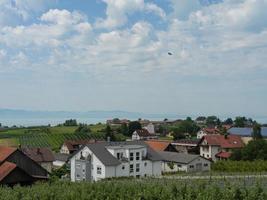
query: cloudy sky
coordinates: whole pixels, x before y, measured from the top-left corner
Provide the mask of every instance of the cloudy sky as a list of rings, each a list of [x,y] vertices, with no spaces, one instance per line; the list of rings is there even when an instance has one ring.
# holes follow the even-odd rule
[[[267,115],[267,87],[267,0],[79,0],[0,0],[0,108],[16,108],[35,110],[67,110],[71,111],[94,110],[118,110],[135,111],[149,113],[171,113],[193,115],[204,114],[235,115],[239,114],[254,115]]]

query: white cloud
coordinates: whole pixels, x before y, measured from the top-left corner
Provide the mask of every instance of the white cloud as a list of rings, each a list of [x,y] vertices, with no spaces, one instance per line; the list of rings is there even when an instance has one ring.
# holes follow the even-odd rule
[[[96,22],[96,27],[101,28],[109,28],[107,29],[119,27],[123,25],[127,22],[128,18],[128,16],[136,12],[141,11],[153,12],[163,18],[166,16],[166,15],[163,9],[152,3],[145,3],[144,0],[101,0],[107,4],[106,17],[107,15],[106,19],[98,19],[97,24]]]
[[[52,0],[37,0],[39,1],[33,0],[1,0],[0,3],[0,26],[8,25],[10,26],[14,26],[26,21],[28,21],[41,12],[45,10],[46,7],[50,5],[56,2]]]

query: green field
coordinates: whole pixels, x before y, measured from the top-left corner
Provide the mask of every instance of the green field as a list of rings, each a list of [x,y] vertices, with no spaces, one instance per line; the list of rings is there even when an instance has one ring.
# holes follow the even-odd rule
[[[230,182],[226,180],[208,180],[204,181],[198,180],[185,180],[151,179],[123,179],[121,180],[108,180],[95,183],[80,183],[62,182],[41,183],[28,187],[15,186],[14,188],[0,188],[0,200],[32,200],[37,199],[44,200],[48,199],[59,200],[77,200],[75,199],[84,200],[153,200],[244,200],[263,200],[267,199],[267,188],[266,179],[237,179]]]
[[[77,140],[94,138],[95,139],[103,139],[104,135],[101,131],[106,127],[102,124],[98,124],[96,125],[91,125],[89,126],[92,132],[88,134],[76,134],[74,133],[77,127],[62,126],[52,127],[42,127],[22,128],[5,130],[0,132],[0,145],[7,146],[17,146],[21,145],[23,147],[49,147],[54,150],[57,151],[64,142],[66,140]]]

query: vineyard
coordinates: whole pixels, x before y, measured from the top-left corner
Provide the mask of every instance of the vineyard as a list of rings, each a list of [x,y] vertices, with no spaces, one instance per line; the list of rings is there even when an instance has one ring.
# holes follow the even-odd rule
[[[105,126],[101,125],[95,125],[90,127],[94,131],[91,133],[82,133],[76,134],[74,133],[77,127],[66,127],[62,126],[58,127],[42,127],[26,128],[22,128],[11,130],[4,131],[0,132],[0,144],[7,146],[16,146],[20,145],[23,147],[49,147],[53,150],[58,151],[61,146],[65,140],[73,140],[92,139],[96,139],[101,140],[104,138],[104,134],[100,130]]]
[[[260,160],[257,160],[253,161],[219,161],[215,163],[212,164],[212,171],[225,172],[266,172],[267,170],[267,161]]]
[[[71,200],[103,200],[107,199],[112,200],[129,200],[133,199],[140,200],[217,200],[263,200],[267,199],[267,188],[266,180],[262,179],[248,181],[241,179],[229,182],[225,181],[215,181],[211,180],[207,181],[194,180],[190,181],[184,181],[160,179],[129,179],[127,180],[113,180],[94,183],[79,183],[63,182],[39,183],[31,187],[24,187],[16,186],[13,188],[0,188],[0,200],[33,200],[37,199],[44,200],[54,200],[58,199]]]

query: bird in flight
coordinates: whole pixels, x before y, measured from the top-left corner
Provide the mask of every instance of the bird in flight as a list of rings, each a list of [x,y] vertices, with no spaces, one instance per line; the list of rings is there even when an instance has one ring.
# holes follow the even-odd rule
[[[174,55],[170,52],[168,52],[168,55],[171,55],[169,56]]]

